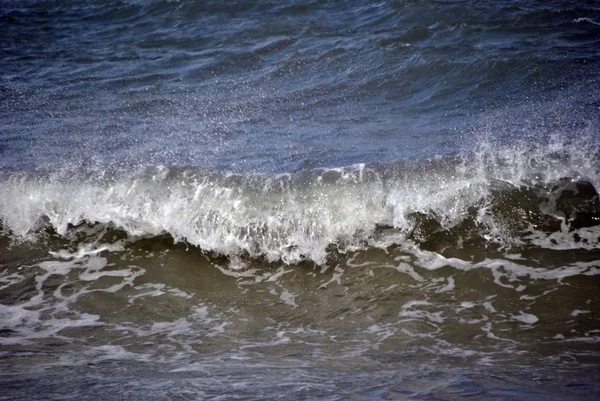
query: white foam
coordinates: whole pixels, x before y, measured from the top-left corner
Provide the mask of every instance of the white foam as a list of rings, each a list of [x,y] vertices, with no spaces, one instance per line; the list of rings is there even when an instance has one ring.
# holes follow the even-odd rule
[[[500,259],[486,259],[480,262],[475,263],[454,258],[447,258],[435,252],[421,250],[413,246],[405,246],[404,250],[416,256],[415,264],[429,270],[436,270],[446,267],[452,267],[456,269],[466,271],[474,269],[483,268],[490,270],[497,285],[520,292],[526,288],[519,280],[526,277],[535,280],[541,279],[546,280],[556,280],[560,282],[565,278],[580,275],[595,275],[600,274],[600,262],[596,261],[586,262],[576,262],[566,265],[549,268],[541,267],[533,267],[517,263],[512,260]],[[452,285],[449,280],[448,285]]]
[[[525,313],[521,311],[519,315],[512,315],[511,318],[518,321],[531,325],[539,321],[538,317],[532,314]]]
[[[600,164],[592,155],[596,145],[592,139],[558,137],[545,144],[515,142],[506,147],[483,140],[471,154],[453,159],[401,164],[383,167],[361,165],[283,175],[240,175],[162,167],[143,172],[109,178],[102,171],[95,176],[80,177],[67,171],[48,175],[6,174],[0,177],[0,215],[4,228],[16,238],[30,239],[44,218],[60,234],[68,237],[70,228],[85,222],[108,225],[123,229],[132,236],[151,236],[168,233],[174,238],[233,258],[243,254],[291,263],[309,259],[321,264],[326,261],[328,245],[334,244],[342,253],[367,246],[383,246],[404,241],[415,227],[415,212],[434,217],[443,228],[449,228],[463,220],[474,206],[478,208],[477,220],[487,240],[510,244],[517,240],[498,223],[489,207],[489,197],[496,182],[501,181],[513,187],[551,184],[564,177],[585,178],[598,188]],[[587,241],[572,241],[566,233],[543,234],[532,232],[530,240],[539,246],[568,248],[575,247],[597,247],[597,229],[579,229],[578,234]],[[105,245],[94,244],[74,252],[56,251],[55,257],[75,259],[112,250]],[[438,259],[423,262],[426,268],[436,269],[436,263],[446,265],[455,261]],[[396,229],[378,233],[377,226],[392,226]],[[461,263],[456,261],[455,268],[461,268]]]
[[[376,349],[378,346],[378,344],[384,341],[389,338],[392,338],[397,332],[399,329],[390,324],[375,324],[368,327],[365,332],[369,334],[373,334],[378,336],[377,344],[371,346]]]
[[[559,250],[564,250],[581,249],[592,250],[600,248],[600,226],[586,227],[575,229],[562,222],[560,230],[552,233],[546,233],[530,228],[531,233],[523,238],[532,244],[546,249]]]
[[[66,329],[94,326],[103,326],[107,323],[102,322],[99,315],[79,312],[72,307],[81,296],[95,292],[115,292],[126,286],[133,286],[134,280],[145,272],[142,268],[123,269],[114,271],[104,270],[107,266],[106,259],[93,254],[65,260],[45,261],[38,263],[39,272],[35,276],[35,293],[28,299],[17,305],[0,305],[0,323],[4,327],[15,333],[8,337],[0,337],[0,344],[28,344],[37,339],[50,338],[63,338],[61,332]],[[81,283],[94,283],[94,286],[85,286],[64,293],[63,289],[69,282],[69,278],[76,274]],[[58,276],[64,276],[64,283],[58,285],[54,291],[48,295],[45,291],[45,285],[48,278]],[[104,276],[121,278],[121,282],[107,287],[97,286],[97,280]],[[28,268],[35,269],[35,265]]]
[[[128,303],[133,304],[138,298],[151,297],[157,297],[161,296],[166,295],[188,299],[190,299],[194,296],[176,288],[172,288],[168,287],[164,284],[152,283],[144,283],[146,284],[135,286],[134,289],[144,291],[142,292],[128,296]]]
[[[338,284],[339,285],[341,285],[341,276],[343,275],[344,271],[343,269],[337,266],[334,268],[334,272],[331,279],[326,282],[322,284],[318,287],[319,289],[326,288],[330,284],[334,282]]]
[[[573,20],[573,22],[578,24],[583,23],[588,23],[593,25],[600,26],[600,23],[596,22],[590,18],[585,17],[581,17]]]
[[[419,282],[423,282],[424,280],[422,276],[415,272],[414,268],[410,265],[407,263],[401,263],[395,267],[397,271],[407,274],[411,277],[416,281]]]
[[[142,361],[150,361],[152,356],[150,355],[130,352],[120,345],[104,344],[106,345],[97,346],[89,348],[86,352],[87,361],[92,360],[98,362],[108,360],[117,360],[130,359]]]
[[[7,288],[23,280],[24,276],[18,273],[13,273],[7,274],[9,273],[5,271],[1,273],[0,274],[0,290]]]
[[[445,319],[442,317],[443,311],[431,312],[424,310],[418,309],[414,309],[415,306],[427,306],[432,304],[427,301],[415,300],[414,301],[410,301],[402,306],[401,310],[398,314],[399,317],[420,319],[423,318],[435,323],[443,323]]]
[[[492,330],[493,326],[491,322],[489,322],[480,328],[486,333],[487,338],[514,344],[517,344],[517,342],[513,340],[506,338],[500,337],[492,332]]]
[[[95,244],[86,244],[78,248],[78,250],[74,252],[69,252],[65,250],[54,251],[50,251],[49,254],[56,258],[63,259],[81,259],[86,256],[93,256],[97,255],[102,252],[107,251],[119,251],[123,250],[123,245],[120,243],[113,244],[105,244],[95,248]]]
[[[281,301],[295,309],[295,308],[299,307],[295,301],[295,295],[285,290],[283,290],[280,295],[280,297]]]
[[[454,278],[452,277],[447,277],[447,285],[444,286],[436,290],[437,293],[440,293],[452,291],[455,287]]]

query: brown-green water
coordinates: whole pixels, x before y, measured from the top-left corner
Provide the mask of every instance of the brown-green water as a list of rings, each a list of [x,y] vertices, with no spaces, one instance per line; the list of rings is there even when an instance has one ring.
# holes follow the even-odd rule
[[[599,306],[600,265],[595,251],[553,251],[527,250],[527,254],[496,257],[493,251],[474,260],[464,250],[463,259],[449,258],[408,244],[345,254],[332,254],[326,266],[307,263],[292,265],[210,256],[193,247],[170,245],[171,238],[156,238],[124,244],[120,249],[55,253],[53,258],[27,245],[13,246],[3,256],[1,300],[2,326],[1,338],[2,399],[276,399],[460,399],[593,399],[599,396],[600,337]],[[17,262],[28,251],[32,262],[26,266]]]

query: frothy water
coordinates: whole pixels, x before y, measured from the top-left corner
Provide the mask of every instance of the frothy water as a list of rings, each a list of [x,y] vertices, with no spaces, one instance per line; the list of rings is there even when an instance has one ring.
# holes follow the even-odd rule
[[[289,263],[310,260],[318,264],[325,263],[328,249],[332,246],[343,252],[373,246],[384,246],[409,238],[421,240],[442,231],[451,233],[455,227],[471,223],[478,237],[505,247],[532,243],[538,246],[561,248],[595,247],[598,242],[595,229],[600,217],[600,206],[594,186],[599,181],[597,151],[580,153],[581,143],[554,143],[546,147],[517,146],[509,148],[483,146],[476,157],[466,156],[384,165],[360,165],[333,169],[305,170],[291,174],[270,175],[222,173],[194,168],[157,167],[134,175],[119,172],[70,175],[60,174],[10,173],[1,178],[6,193],[0,205],[0,215],[6,230],[15,240],[34,239],[45,226],[60,235],[72,237],[81,225],[100,225],[125,231],[128,235],[138,237],[168,235],[207,251],[233,257],[245,255]],[[584,240],[572,241],[572,229],[585,229],[578,236]],[[458,228],[459,235],[465,236],[470,233]]]
[[[96,382],[109,398],[123,396],[111,383],[130,386],[133,395],[163,398],[187,391],[195,397],[237,396],[252,399],[278,397],[281,383],[298,398],[322,398],[332,394],[363,394],[375,393],[425,397],[456,391],[463,396],[477,390],[505,397],[513,391],[541,398],[554,391],[556,399],[578,396],[592,397],[596,355],[593,350],[600,339],[595,319],[599,265],[591,256],[557,257],[557,253],[537,254],[539,264],[523,253],[477,262],[447,257],[406,244],[397,249],[356,252],[329,266],[265,266],[263,262],[246,264],[244,270],[231,270],[228,260],[208,259],[198,250],[166,246],[163,241],[147,240],[137,242],[120,251],[55,255],[56,259],[37,262],[26,269],[8,269],[2,277],[3,354],[9,371],[19,371],[21,376],[5,383],[18,386],[38,376],[44,385],[56,392],[66,367],[80,378],[69,389],[76,395],[86,397],[85,383]],[[342,391],[338,386],[348,380],[353,383]]]
[[[414,1],[377,3],[156,1],[82,2],[0,1],[0,168],[0,387],[3,399],[245,399],[367,400],[388,399],[598,399],[599,382],[600,187],[598,29],[600,10],[594,4],[502,2],[476,4]]]
[[[596,321],[600,267],[596,253],[600,239],[600,203],[595,188],[598,164],[593,153],[579,156],[574,145],[556,143],[550,147],[507,150],[486,145],[477,157],[457,157],[384,165],[361,165],[276,175],[223,173],[197,168],[158,167],[135,174],[116,172],[71,176],[37,173],[8,173],[3,178],[4,197],[0,209],[5,234],[2,245],[4,270],[0,279],[3,354],[11,370],[26,372],[6,382],[19,388],[41,374],[46,387],[57,390],[64,374],[45,373],[68,366],[81,377],[70,390],[86,398],[85,384],[97,373],[104,377],[98,385],[112,399],[123,395],[110,387],[127,384],[113,370],[124,373],[135,397],[169,398],[175,394],[209,397],[278,398],[281,384],[299,398],[327,398],[329,394],[357,394],[362,397],[426,397],[449,394],[510,397],[511,391],[534,398],[591,397],[596,393],[593,376],[600,334]],[[344,391],[338,388],[347,379],[353,383]],[[272,384],[257,385],[255,380],[272,380]],[[531,375],[527,384],[518,378]]]

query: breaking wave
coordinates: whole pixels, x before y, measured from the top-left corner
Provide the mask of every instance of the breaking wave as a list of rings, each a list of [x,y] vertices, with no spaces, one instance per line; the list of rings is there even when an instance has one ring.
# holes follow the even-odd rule
[[[599,244],[600,204],[597,191],[600,163],[599,153],[590,142],[569,143],[557,140],[543,146],[522,143],[503,148],[485,142],[471,155],[433,158],[428,160],[381,165],[361,164],[338,168],[305,170],[287,174],[234,174],[193,167],[156,167],[135,173],[107,171],[75,174],[65,171],[49,173],[13,172],[0,174],[0,217],[5,235],[16,241],[37,241],[48,231],[65,239],[80,241],[91,233],[123,231],[131,238],[152,237],[166,234],[206,251],[231,257],[242,256],[294,263],[304,260],[324,263],[330,253],[386,246],[410,240],[425,248],[478,246],[510,249],[533,246],[563,249],[594,248]]]

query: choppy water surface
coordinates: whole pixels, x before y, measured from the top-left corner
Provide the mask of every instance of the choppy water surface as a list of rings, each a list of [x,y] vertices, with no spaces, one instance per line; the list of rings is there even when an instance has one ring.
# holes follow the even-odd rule
[[[595,2],[469,2],[465,1],[329,2],[80,1],[4,1],[0,1],[0,366],[1,399],[311,399],[333,400],[384,399],[597,399],[600,395],[600,198],[599,106],[600,9]]]

